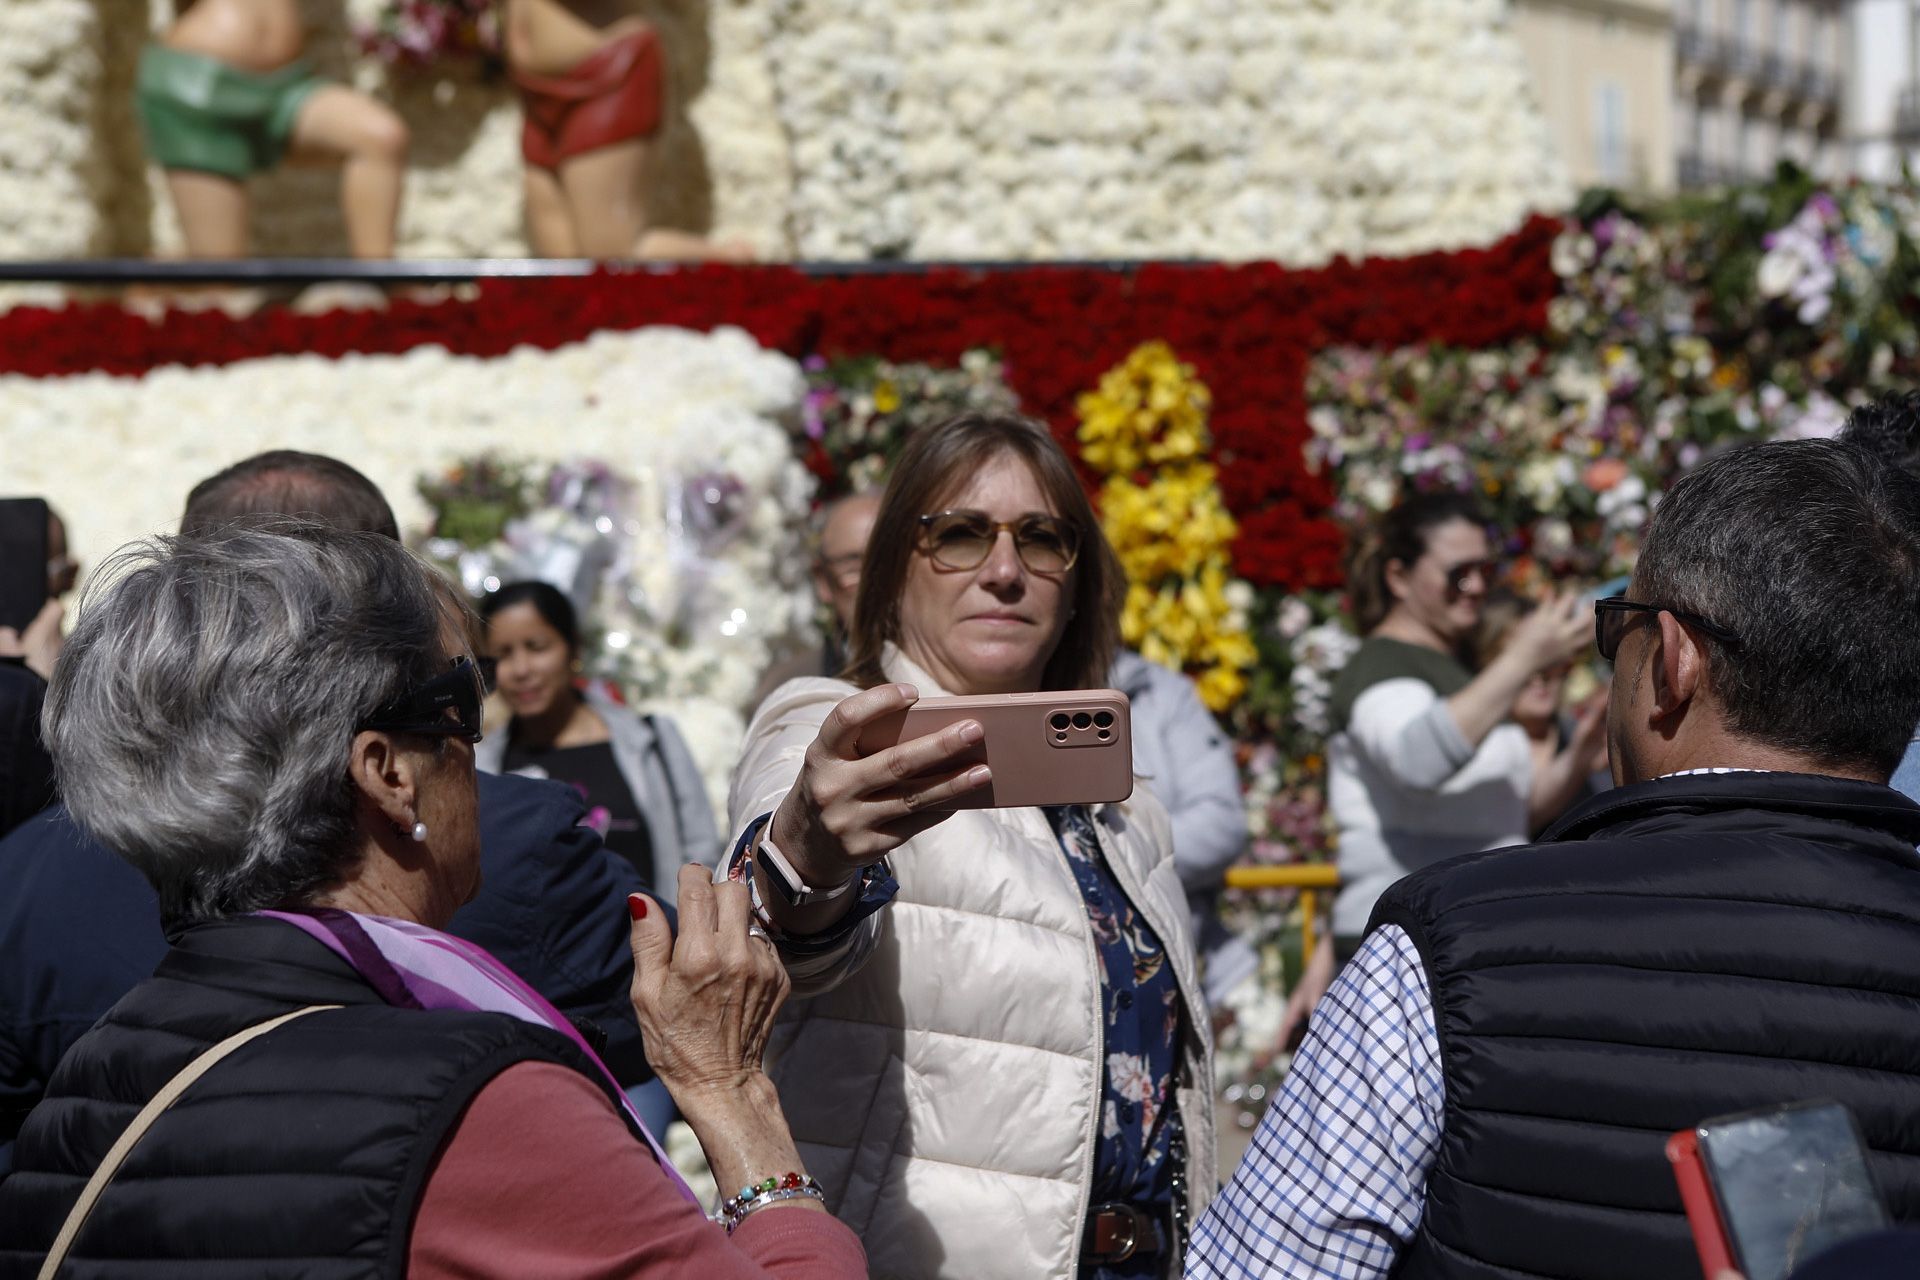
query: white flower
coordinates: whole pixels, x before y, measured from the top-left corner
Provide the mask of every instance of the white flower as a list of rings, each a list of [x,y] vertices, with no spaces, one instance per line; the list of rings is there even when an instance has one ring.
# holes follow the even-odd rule
[[[1312,623],[1312,612],[1308,605],[1297,597],[1289,597],[1281,604],[1276,620],[1277,629],[1281,637],[1290,640],[1298,636]]]
[[[1154,1096],[1154,1082],[1141,1055],[1121,1053],[1110,1053],[1107,1058],[1109,1079],[1113,1089],[1119,1096],[1137,1103],[1145,1103]]]
[[[1781,247],[1775,247],[1763,256],[1757,272],[1757,287],[1763,297],[1776,298],[1785,296],[1800,279],[1805,270],[1805,262],[1802,256]]]
[[[78,556],[96,565],[124,542],[173,528],[188,489],[226,464],[271,447],[301,448],[347,459],[383,488],[405,530],[420,530],[429,513],[414,484],[486,449],[524,460],[599,459],[624,481],[606,529],[566,508],[547,507],[516,526],[513,539],[460,562],[463,581],[514,571],[543,573],[593,599],[589,627],[626,638],[596,659],[596,672],[616,679],[630,699],[647,700],[678,719],[717,801],[744,727],[738,713],[776,646],[785,647],[812,624],[800,537],[813,483],[791,451],[783,418],[796,411],[806,383],[795,363],[729,328],[706,334],[656,328],[597,336],[553,351],[518,350],[494,360],[453,356],[438,348],[333,361],[307,356],[242,362],[221,368],[157,370],[144,379],[0,377],[0,421],[7,422],[8,483],[44,496],[65,515]],[[735,488],[718,508],[724,526],[705,530],[681,523],[672,499],[696,476],[724,475]]]

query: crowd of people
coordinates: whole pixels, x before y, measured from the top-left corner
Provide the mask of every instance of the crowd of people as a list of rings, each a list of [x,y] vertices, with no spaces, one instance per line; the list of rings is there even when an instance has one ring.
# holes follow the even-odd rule
[[[1212,1010],[1255,963],[1217,914],[1223,873],[1247,842],[1231,747],[1186,680],[1118,646],[1123,574],[1070,460],[1043,426],[1005,415],[967,414],[914,434],[882,489],[825,508],[814,553],[824,639],[763,684],[719,816],[675,727],[583,676],[582,628],[566,595],[543,582],[508,583],[476,604],[403,546],[385,497],[345,461],[281,450],[240,461],[188,494],[179,530],[124,549],[93,573],[70,634],[0,635],[10,823],[0,857],[0,1273],[800,1277],[1689,1276],[1700,1272],[1662,1141],[1709,1116],[1825,1096],[1853,1110],[1894,1221],[1920,1215],[1920,807],[1890,786],[1920,727],[1920,397],[1861,409],[1841,439],[1761,443],[1709,457],[1660,502],[1622,595],[1506,595],[1484,514],[1457,494],[1411,495],[1356,542],[1350,586],[1360,647],[1337,680],[1328,768],[1343,888],[1288,1011],[1299,1052],[1242,1162],[1216,1162]],[[863,735],[924,699],[1102,688],[1130,698],[1136,788],[1117,803],[974,807],[993,780],[973,719],[875,749]],[[710,1218],[659,1146],[675,1115],[693,1130],[723,1195]],[[1612,671],[1611,688],[1571,708],[1560,686],[1591,645]]]

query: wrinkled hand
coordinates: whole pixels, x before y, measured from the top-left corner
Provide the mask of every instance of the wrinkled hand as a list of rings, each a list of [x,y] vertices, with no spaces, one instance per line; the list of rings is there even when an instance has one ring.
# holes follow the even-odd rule
[[[1516,625],[1508,649],[1526,662],[1529,672],[1543,671],[1570,661],[1579,655],[1592,643],[1593,623],[1589,604],[1575,593],[1556,594],[1543,601]]]
[[[968,720],[863,757],[857,745],[863,728],[918,701],[913,686],[889,683],[843,699],[829,714],[806,751],[798,779],[775,813],[768,833],[774,844],[809,884],[820,889],[841,884],[909,839],[953,815],[941,805],[987,784],[992,778],[986,765],[961,765],[957,760],[985,734],[978,722]]]
[[[647,1060],[684,1110],[686,1097],[737,1090],[760,1073],[768,1034],[790,988],[786,972],[771,943],[749,935],[750,905],[747,887],[738,883],[712,884],[704,867],[682,867],[679,880],[679,933],[676,939],[657,903],[641,894],[647,908],[644,918],[633,920],[630,936],[635,968],[629,996],[643,1033]]]
[[[64,609],[58,599],[48,599],[22,633],[10,627],[0,627],[0,657],[22,658],[26,666],[45,680],[50,680],[54,665],[64,641],[62,626],[64,619]]]

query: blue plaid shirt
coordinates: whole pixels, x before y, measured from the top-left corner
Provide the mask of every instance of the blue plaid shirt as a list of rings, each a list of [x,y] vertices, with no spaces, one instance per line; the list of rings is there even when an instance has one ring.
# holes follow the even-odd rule
[[[1187,1280],[1246,1280],[1255,1276],[1363,1280],[1386,1276],[1418,1228],[1443,1126],[1444,1091],[1438,1040],[1428,985],[1419,955],[1404,932],[1390,925],[1371,934],[1314,1011],[1306,1039],[1234,1176],[1197,1225],[1185,1266]]]

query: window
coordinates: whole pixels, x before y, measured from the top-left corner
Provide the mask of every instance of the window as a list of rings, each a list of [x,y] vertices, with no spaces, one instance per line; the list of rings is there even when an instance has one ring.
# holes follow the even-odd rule
[[[1598,86],[1595,117],[1596,127],[1596,164],[1600,181],[1613,186],[1628,182],[1628,143],[1626,135],[1626,102],[1623,88],[1616,82],[1604,81]]]

